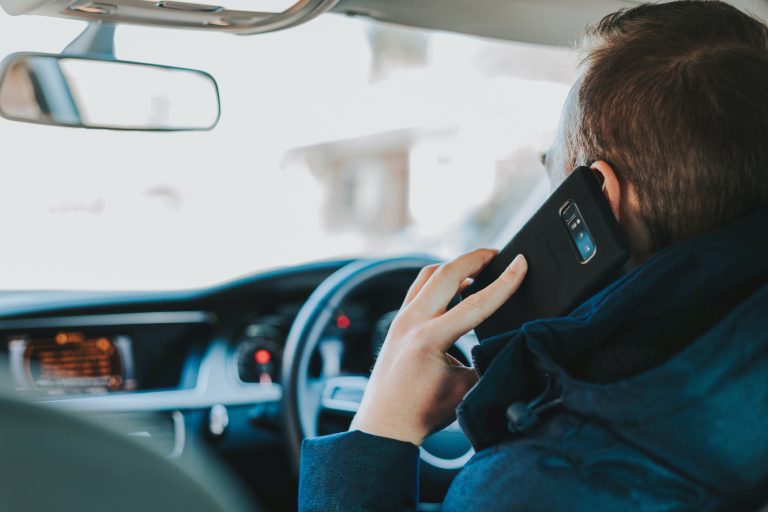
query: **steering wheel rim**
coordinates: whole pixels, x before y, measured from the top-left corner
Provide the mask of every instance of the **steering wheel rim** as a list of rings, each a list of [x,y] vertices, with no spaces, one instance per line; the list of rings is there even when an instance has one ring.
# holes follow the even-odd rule
[[[289,332],[284,352],[281,380],[283,388],[283,413],[290,454],[295,471],[299,468],[301,443],[305,437],[313,437],[317,434],[309,416],[316,415],[319,409],[308,408],[304,402],[307,394],[307,377],[310,359],[319,341],[338,308],[346,298],[362,284],[369,280],[391,272],[411,270],[415,271],[438,261],[429,257],[403,257],[380,260],[361,260],[348,264],[337,271],[320,284],[301,308]]]

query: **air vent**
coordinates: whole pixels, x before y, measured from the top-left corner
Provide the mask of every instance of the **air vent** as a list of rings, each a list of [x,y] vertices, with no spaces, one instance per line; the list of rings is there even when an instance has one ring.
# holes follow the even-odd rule
[[[114,413],[106,415],[100,415],[97,419],[101,420],[109,427],[132,438],[164,456],[174,458],[182,454],[185,442],[185,435],[184,418],[181,412],[175,411],[166,413]]]

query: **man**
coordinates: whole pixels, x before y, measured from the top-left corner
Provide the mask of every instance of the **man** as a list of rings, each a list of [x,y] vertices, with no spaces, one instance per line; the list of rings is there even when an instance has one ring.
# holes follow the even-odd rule
[[[449,311],[445,308],[455,293],[495,255],[491,250],[478,250],[443,265],[424,269],[412,286],[381,350],[360,408],[348,433],[305,441],[299,505],[302,510],[414,510],[417,502],[418,445],[431,433],[454,420],[457,405],[459,421],[477,453],[451,485],[443,510],[670,510],[755,509],[768,502],[768,132],[768,27],[725,3],[684,1],[640,6],[610,15],[589,31],[583,71],[564,108],[557,141],[545,161],[554,184],[579,164],[589,164],[602,181],[604,193],[632,248],[632,269],[565,318],[538,320],[475,348],[476,371],[458,365],[444,353],[460,335],[474,328],[514,293],[532,262],[519,257],[495,283]]]

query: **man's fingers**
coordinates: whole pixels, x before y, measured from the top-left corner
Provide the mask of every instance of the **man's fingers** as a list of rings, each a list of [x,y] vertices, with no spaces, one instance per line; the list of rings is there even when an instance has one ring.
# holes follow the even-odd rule
[[[466,289],[467,288],[473,284],[474,280],[473,278],[466,278],[460,285],[460,286],[457,293],[462,294]]]
[[[445,354],[450,364],[457,367],[464,367],[463,363],[462,363],[457,359],[453,356],[448,353]]]
[[[516,292],[522,282],[527,270],[527,262],[522,255],[518,255],[504,272],[492,283],[484,289],[466,299],[438,319],[433,320],[436,331],[435,339],[444,340],[442,349],[447,350],[455,340],[473,329],[492,314]]]
[[[459,400],[476,384],[479,379],[479,376],[474,368],[466,367],[461,366],[453,369],[455,373],[454,374],[458,382]]]
[[[439,266],[439,264],[431,264],[422,268],[414,281],[411,285],[407,293],[402,306],[405,306],[412,302],[422,288]]]
[[[448,304],[458,291],[465,279],[472,277],[485,267],[498,252],[491,249],[479,249],[463,255],[438,267],[424,285],[413,300],[413,306],[426,314],[431,315],[442,313]]]

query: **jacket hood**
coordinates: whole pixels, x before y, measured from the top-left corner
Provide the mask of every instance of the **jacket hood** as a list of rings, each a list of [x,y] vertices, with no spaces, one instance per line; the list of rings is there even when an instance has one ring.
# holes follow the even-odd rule
[[[725,491],[754,485],[765,476],[764,462],[768,456],[768,234],[768,210],[763,210],[718,230],[664,250],[575,309],[568,317],[531,321],[519,329],[491,339],[476,347],[473,355],[482,377],[458,408],[459,421],[476,450],[522,434],[508,429],[507,407],[515,403],[531,404],[541,393],[545,376],[557,391],[556,410],[572,413],[600,423],[619,437],[702,484]],[[687,330],[691,336],[681,349],[661,364],[629,377],[606,384],[577,379],[569,369],[574,361],[623,336],[646,340],[665,339],[692,312],[704,312],[704,321]]]

